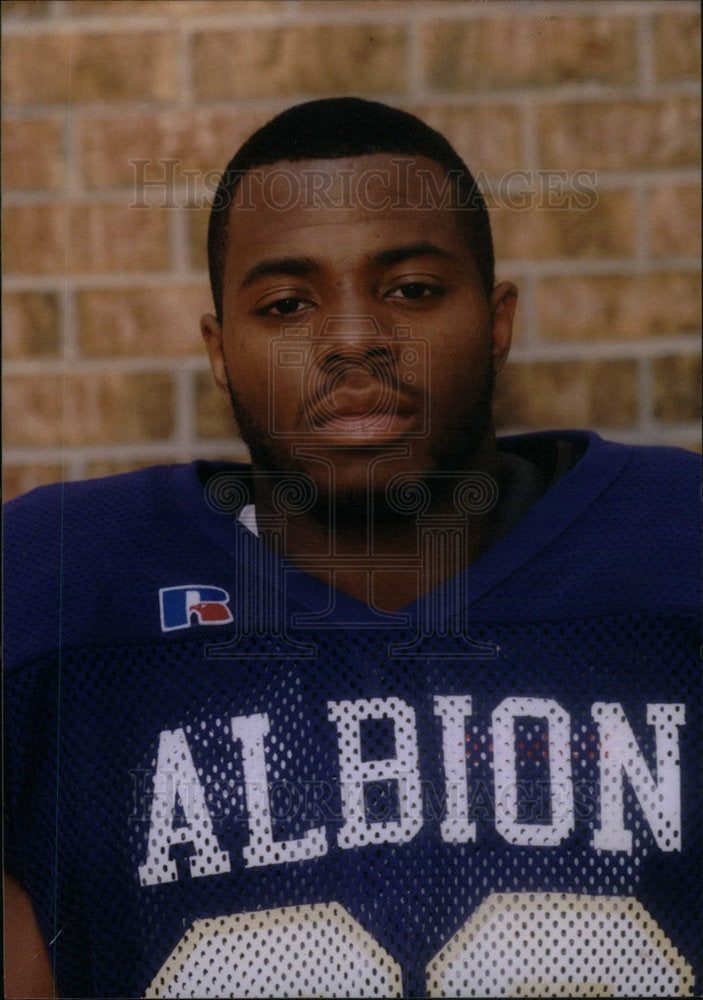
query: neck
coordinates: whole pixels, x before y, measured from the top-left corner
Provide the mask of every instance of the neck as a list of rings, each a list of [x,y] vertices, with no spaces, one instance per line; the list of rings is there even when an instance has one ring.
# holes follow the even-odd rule
[[[438,479],[445,488],[430,491],[429,503],[419,512],[391,513],[387,508],[374,516],[372,506],[353,510],[331,503],[324,516],[319,512],[282,515],[274,500],[270,477],[258,477],[254,471],[254,489],[259,529],[262,540],[300,568],[345,594],[384,611],[395,611],[435,588],[464,569],[479,556],[492,523],[497,491],[497,452],[493,441],[491,448],[462,473],[454,472]]]

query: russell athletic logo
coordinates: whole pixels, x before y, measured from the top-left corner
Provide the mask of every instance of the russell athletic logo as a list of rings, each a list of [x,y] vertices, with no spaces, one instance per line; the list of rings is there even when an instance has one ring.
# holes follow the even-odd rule
[[[193,625],[224,625],[234,621],[228,605],[229,599],[228,592],[218,587],[203,585],[189,585],[177,587],[161,588],[159,592],[161,624],[162,632],[187,628]]]

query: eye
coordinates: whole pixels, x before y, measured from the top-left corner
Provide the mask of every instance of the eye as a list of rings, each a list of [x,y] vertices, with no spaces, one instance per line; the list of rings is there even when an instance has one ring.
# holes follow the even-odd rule
[[[285,316],[293,315],[304,310],[313,304],[309,301],[296,296],[291,296],[279,299],[261,308],[256,311],[258,315]]]
[[[437,298],[443,295],[445,291],[443,286],[425,282],[413,281],[398,286],[386,293],[385,298],[390,299],[413,300]]]

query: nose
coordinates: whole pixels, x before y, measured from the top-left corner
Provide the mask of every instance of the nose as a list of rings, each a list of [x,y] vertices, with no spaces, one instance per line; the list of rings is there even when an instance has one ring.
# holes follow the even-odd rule
[[[336,384],[343,383],[350,387],[361,388],[372,380],[386,382],[395,375],[395,360],[392,334],[385,333],[376,319],[369,314],[353,316],[331,316],[326,318],[314,339],[313,349],[314,365],[325,378]]]
[[[390,334],[385,332],[377,318],[370,313],[360,313],[355,315],[348,314],[342,315],[333,314],[325,316],[323,321],[318,328],[315,335],[320,342],[331,342],[350,343],[366,345],[390,340]]]
[[[351,367],[367,367],[380,364],[389,364],[393,358],[393,336],[391,332],[386,332],[372,314],[332,315],[326,317],[313,338],[313,351],[317,365],[324,368],[344,363]]]

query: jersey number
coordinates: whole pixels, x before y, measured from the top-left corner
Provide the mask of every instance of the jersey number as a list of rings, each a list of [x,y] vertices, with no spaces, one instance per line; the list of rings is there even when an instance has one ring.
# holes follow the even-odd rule
[[[428,997],[521,997],[688,996],[693,992],[693,971],[642,905],[635,898],[551,893],[491,894],[426,967]],[[146,997],[402,997],[402,974],[398,962],[337,902],[297,906],[196,921],[185,934],[147,990]]]

